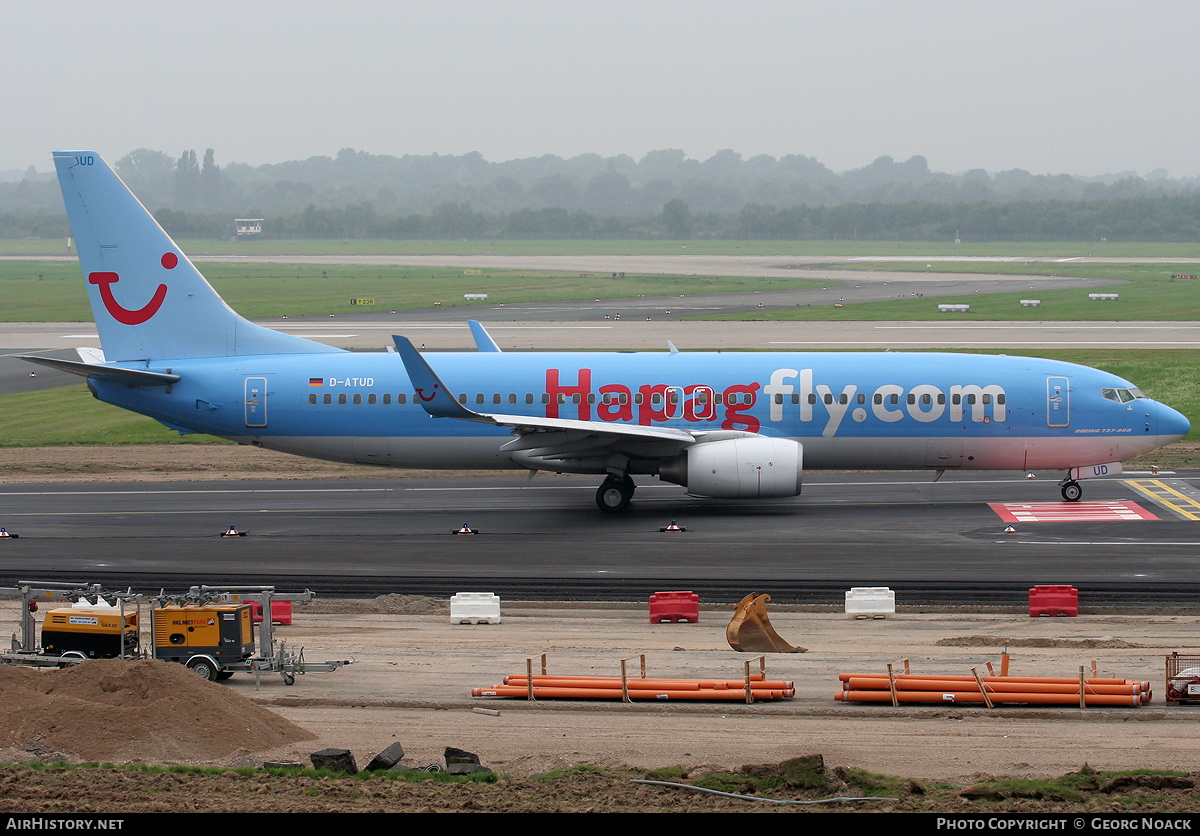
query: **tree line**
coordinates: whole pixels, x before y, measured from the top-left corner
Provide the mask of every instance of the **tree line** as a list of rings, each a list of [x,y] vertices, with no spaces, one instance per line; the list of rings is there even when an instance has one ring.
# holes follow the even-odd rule
[[[726,149],[701,162],[677,150],[654,151],[637,160],[627,156],[540,157],[492,164],[478,154],[385,156],[345,149],[336,155],[254,167],[240,163],[218,166],[214,149],[184,151],[177,157],[142,148],[123,156],[113,167],[170,233],[182,238],[227,238],[234,217],[266,218],[265,234],[278,238],[507,239],[690,238],[789,240],[1099,240],[1194,241],[1200,239],[1200,179],[1170,179],[1165,172],[1086,178],[1012,170],[993,174],[980,170],[954,175],[931,171],[923,156],[900,162],[884,156],[859,169],[836,173],[812,158],[798,155],[744,157]],[[19,181],[0,183],[0,237],[57,237],[67,232],[55,178],[33,171]]]
[[[682,199],[669,200],[658,212],[641,216],[605,215],[559,208],[527,209],[495,213],[480,211],[467,202],[441,204],[427,213],[391,215],[377,211],[369,201],[322,209],[310,204],[299,212],[265,217],[265,237],[280,239],[515,240],[564,239],[666,239],[929,241],[1099,241],[1200,242],[1200,195],[1101,201],[981,202],[951,204],[914,202],[899,204],[874,203],[784,208],[750,202],[734,213],[696,212]],[[232,217],[226,213],[159,209],[154,216],[169,234],[179,239],[217,239],[232,237]],[[65,214],[0,212],[0,238],[63,238],[69,233]]]

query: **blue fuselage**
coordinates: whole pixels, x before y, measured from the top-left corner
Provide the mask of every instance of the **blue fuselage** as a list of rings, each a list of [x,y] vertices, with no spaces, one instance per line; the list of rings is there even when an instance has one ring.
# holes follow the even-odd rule
[[[1128,382],[1102,371],[1068,363],[1012,356],[900,353],[478,353],[426,353],[424,357],[461,403],[475,411],[703,431],[753,433],[801,441],[807,468],[894,468],[1057,469],[1124,460],[1149,451],[1187,432],[1188,421],[1176,411],[1145,397],[1114,399],[1112,391],[1136,391]],[[207,433],[269,448],[337,460],[397,466],[495,468],[521,466],[498,448],[512,438],[507,428],[427,415],[397,354],[337,352],[156,362],[152,368],[181,375],[172,387],[130,387],[104,380],[92,381],[100,399],[153,417],[179,430]]]

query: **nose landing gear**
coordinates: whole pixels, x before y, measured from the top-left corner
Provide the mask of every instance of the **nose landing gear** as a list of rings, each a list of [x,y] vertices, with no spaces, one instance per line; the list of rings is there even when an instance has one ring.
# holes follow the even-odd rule
[[[1080,500],[1082,493],[1082,489],[1078,481],[1068,477],[1059,483],[1061,492],[1063,499],[1069,502],[1074,502]]]

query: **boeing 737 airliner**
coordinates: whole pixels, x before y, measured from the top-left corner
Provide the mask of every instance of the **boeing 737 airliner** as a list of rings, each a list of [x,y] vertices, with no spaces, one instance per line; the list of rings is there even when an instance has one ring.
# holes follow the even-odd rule
[[[278,451],[338,461],[397,467],[548,470],[604,476],[595,500],[603,511],[623,511],[635,491],[633,476],[656,476],[699,496],[749,499],[800,495],[803,469],[1064,470],[1061,493],[1069,501],[1081,497],[1080,479],[1120,472],[1120,463],[1179,439],[1191,429],[1185,417],[1112,374],[1073,364],[1022,357],[955,354],[851,353],[643,353],[504,353],[477,322],[470,323],[478,350],[470,353],[422,353],[398,335],[395,352],[349,352],[251,323],[231,310],[104,161],[92,151],[55,152],[54,159],[103,350],[80,349],[80,361],[24,358],[84,376],[97,399],[155,418],[180,433],[205,433]]]

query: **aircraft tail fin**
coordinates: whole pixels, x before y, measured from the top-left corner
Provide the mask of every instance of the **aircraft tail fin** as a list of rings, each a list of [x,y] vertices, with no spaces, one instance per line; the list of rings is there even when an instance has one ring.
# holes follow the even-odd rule
[[[109,166],[93,151],[54,152],[55,165],[105,358],[111,362],[269,354],[322,353],[341,350],[249,323],[228,306]]]

